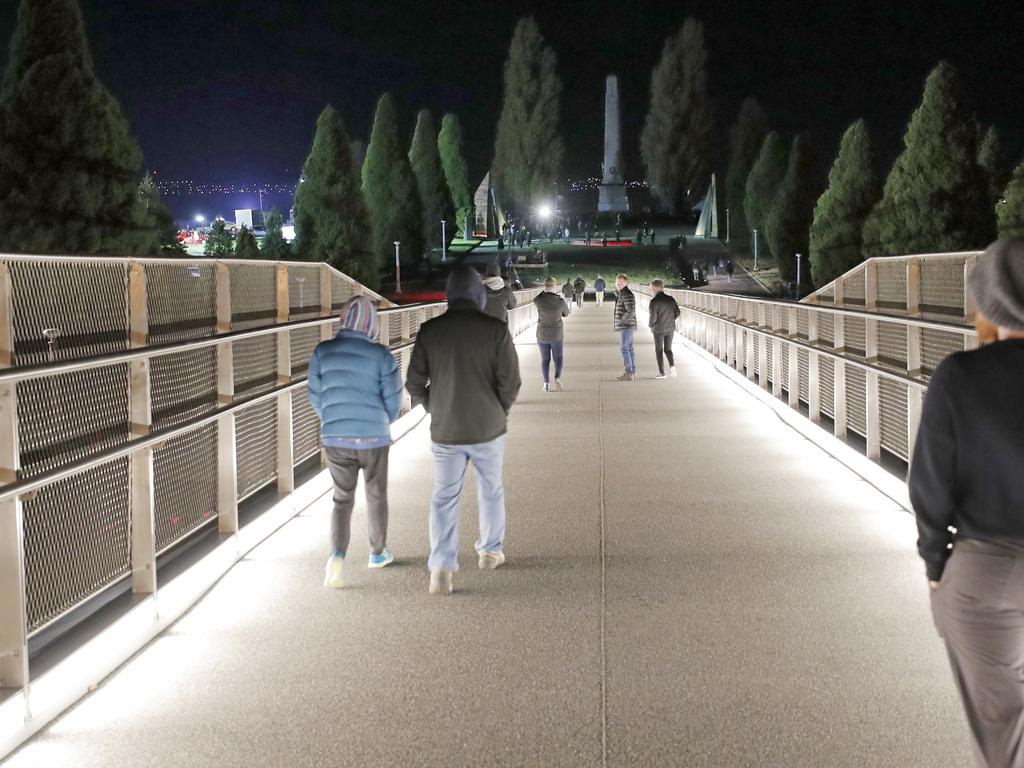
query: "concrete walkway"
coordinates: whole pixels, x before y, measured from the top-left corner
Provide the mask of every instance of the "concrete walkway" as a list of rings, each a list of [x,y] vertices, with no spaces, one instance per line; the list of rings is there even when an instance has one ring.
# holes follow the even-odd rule
[[[640,381],[614,382],[621,369],[609,303],[599,310],[591,304],[568,320],[565,393],[542,393],[535,346],[522,339],[523,393],[512,414],[506,469],[509,516],[506,568],[484,574],[475,568],[475,488],[464,503],[463,566],[450,599],[427,595],[427,510],[431,488],[430,444],[422,429],[393,450],[391,543],[400,561],[384,571],[366,571],[365,520],[357,510],[349,587],[336,593],[320,586],[326,548],[329,500],[292,522],[232,571],[188,616],[11,759],[9,767],[306,766],[784,766],[969,766],[966,731],[942,647],[932,628],[922,567],[914,554],[911,517],[805,440],[698,356],[678,350],[679,379],[655,381],[651,336],[639,334]]]

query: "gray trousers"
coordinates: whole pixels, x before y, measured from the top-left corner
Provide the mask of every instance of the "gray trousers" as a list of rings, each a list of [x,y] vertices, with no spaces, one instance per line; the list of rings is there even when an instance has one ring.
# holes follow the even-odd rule
[[[331,521],[331,543],[333,551],[346,555],[350,541],[350,526],[359,472],[363,472],[368,518],[370,549],[373,554],[381,554],[386,544],[388,517],[388,505],[387,496],[389,445],[381,448],[357,449],[325,447],[325,453],[334,484],[334,506]]]
[[[972,733],[979,764],[991,768],[1024,768],[1024,544],[958,539],[944,570],[938,589],[932,592],[932,610],[936,626],[946,645],[956,683],[960,693]]]

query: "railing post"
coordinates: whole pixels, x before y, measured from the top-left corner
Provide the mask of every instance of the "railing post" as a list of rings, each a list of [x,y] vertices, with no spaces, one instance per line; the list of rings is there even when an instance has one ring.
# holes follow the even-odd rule
[[[975,321],[977,313],[976,303],[972,294],[968,287],[969,283],[969,279],[978,262],[978,254],[972,254],[967,257],[964,264],[963,282],[964,286],[963,304],[964,308],[964,324],[968,326],[973,325]],[[976,349],[979,344],[977,336],[973,334],[965,336],[964,343],[964,350]]]
[[[874,372],[868,372],[866,378],[866,452],[869,459],[876,460],[880,458],[880,411],[879,388],[879,375]]]
[[[330,317],[333,313],[333,303],[332,274],[328,264],[324,262],[321,266],[320,283],[320,314],[321,318],[325,318]],[[320,341],[327,341],[332,338],[331,327],[330,323],[324,323],[320,328]]]
[[[920,263],[917,258],[911,258],[907,260],[906,269],[906,313],[908,317],[916,318],[921,316],[920,299],[921,295],[920,286],[920,278],[921,274]]]
[[[132,590],[134,594],[152,594],[156,592],[156,543],[155,520],[154,453],[153,448],[145,448],[134,452],[130,455],[131,551]],[[133,436],[146,436],[152,430],[151,367],[148,359],[129,362],[129,392],[130,428]],[[148,294],[145,269],[140,262],[131,261],[128,274],[130,347],[138,349],[147,345],[149,332],[148,307]]]
[[[236,437],[236,419],[234,413],[227,413],[220,416],[217,421],[218,531],[223,534],[232,534],[238,531],[237,458]],[[233,342],[222,342],[217,347],[218,405],[229,405],[233,403],[235,394],[233,362]],[[216,276],[217,314],[217,333],[227,333],[231,331],[232,313],[230,271],[227,265],[218,263]]]
[[[811,421],[816,422],[820,421],[820,361],[819,354],[812,349],[808,354],[808,415]],[[808,309],[808,343],[813,346],[818,345],[818,312]]]
[[[294,492],[294,462],[292,400],[292,392],[282,392],[277,397],[277,484],[278,494],[282,496]],[[291,382],[291,334],[287,329],[275,333],[277,344],[277,383],[282,386]],[[290,312],[288,266],[280,262],[277,266],[277,322],[280,324],[289,322]]]
[[[846,366],[844,360],[835,360],[834,367],[834,436],[839,437],[846,437],[847,431],[846,386]]]
[[[29,679],[27,633],[27,606],[25,572],[23,507],[19,496],[0,503],[0,689],[21,689],[26,698],[26,717]],[[15,382],[0,384],[0,487],[15,482],[20,464],[20,450],[17,411],[17,391]],[[12,281],[7,264],[0,263],[0,370],[13,366],[14,348]]]
[[[772,375],[771,379],[773,396],[777,397],[781,397],[782,391],[783,373],[781,370],[781,340],[777,335],[781,325],[781,307],[778,305],[772,305],[771,312],[771,329],[773,333],[771,341],[772,345]]]
[[[864,270],[865,286],[865,310],[869,312],[877,312],[878,279],[877,276],[877,263],[874,259],[870,259],[865,264]]]
[[[908,386],[907,394],[908,416],[907,422],[908,434],[908,465],[912,464],[916,441],[921,419],[924,393],[916,387]]]
[[[400,319],[400,325],[401,343],[408,343],[411,339],[411,313],[407,310],[401,312]]]

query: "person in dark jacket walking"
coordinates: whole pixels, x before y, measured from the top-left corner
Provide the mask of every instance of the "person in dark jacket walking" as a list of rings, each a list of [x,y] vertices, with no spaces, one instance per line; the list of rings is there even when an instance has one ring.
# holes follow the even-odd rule
[[[603,306],[603,302],[605,297],[606,285],[605,281],[601,275],[598,275],[595,281],[594,286],[596,302],[597,306],[599,307]]]
[[[574,297],[575,291],[571,280],[568,276],[565,283],[562,287],[562,295],[566,303],[571,311],[574,301]]]
[[[563,391],[562,383],[564,326],[562,318],[570,314],[568,304],[556,293],[557,283],[553,277],[546,277],[544,284],[544,291],[535,298],[533,302],[537,309],[538,316],[537,331],[537,339],[541,355],[541,366],[543,378],[543,392],[551,391],[550,378],[550,364],[553,357],[555,365],[554,391]]]
[[[334,484],[334,504],[331,522],[331,552],[325,568],[325,586],[335,588],[344,587],[346,558],[350,540],[350,525],[359,472],[363,471],[369,523],[370,545],[369,568],[381,568],[393,562],[392,552],[387,548],[388,502],[387,495],[390,424],[399,416],[402,393],[401,375],[397,361],[388,349],[378,342],[379,328],[376,306],[366,297],[353,297],[341,309],[341,329],[334,340],[319,343],[313,352],[308,371],[308,397],[321,422],[321,440]]]
[[[408,370],[406,386],[415,404],[422,404],[430,415],[435,478],[430,515],[430,593],[451,594],[454,571],[458,570],[459,503],[467,466],[472,462],[477,474],[480,536],[476,544],[479,568],[489,570],[504,564],[505,503],[502,470],[508,415],[521,387],[518,357],[507,325],[483,313],[486,292],[477,272],[467,265],[459,265],[451,271],[447,286],[448,308],[444,314],[423,324],[419,330]]]
[[[909,479],[909,489],[919,530],[918,549],[925,562],[935,624],[946,645],[953,672],[966,712],[980,766],[1007,768],[1024,766],[1024,472],[1024,413],[1019,400],[1024,388],[1024,240],[1000,240],[989,246],[968,278],[968,288],[977,304],[979,340],[992,342],[976,350],[954,354],[942,360],[931,378],[924,403]]]
[[[488,264],[484,284],[486,296],[485,313],[502,321],[507,322],[509,310],[517,307],[517,300],[511,287],[501,276],[499,264],[495,261]]]
[[[727,259],[726,262],[725,269],[727,273],[728,279],[729,284],[733,283],[734,265],[731,259]]]
[[[617,292],[613,318],[613,329],[620,334],[620,349],[624,363],[624,373],[617,378],[621,381],[636,381],[634,342],[634,336],[637,329],[635,298],[628,286],[628,276],[620,273],[616,278]]]
[[[656,358],[659,374],[654,378],[659,379],[666,378],[663,358],[667,358],[671,375],[674,379],[677,375],[672,348],[672,342],[675,329],[675,323],[681,312],[675,299],[664,292],[664,284],[662,280],[656,279],[650,285],[651,291],[653,295],[648,307],[649,321],[649,326],[654,337]]]
[[[580,274],[573,283],[573,299],[576,304],[577,308],[582,308],[583,300],[586,287],[586,283]]]

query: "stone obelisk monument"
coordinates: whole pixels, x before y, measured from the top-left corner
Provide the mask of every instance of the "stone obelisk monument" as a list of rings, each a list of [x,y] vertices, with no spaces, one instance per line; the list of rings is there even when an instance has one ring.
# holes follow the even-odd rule
[[[621,150],[619,93],[617,75],[608,75],[606,82],[604,155],[602,174],[602,182],[599,188],[598,212],[628,212],[628,201],[621,162]]]

